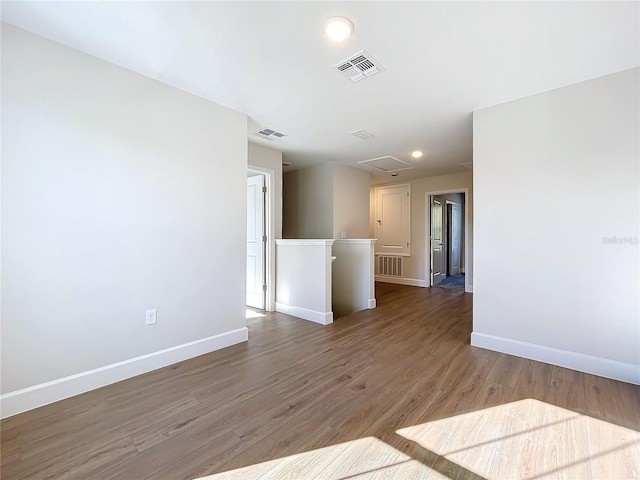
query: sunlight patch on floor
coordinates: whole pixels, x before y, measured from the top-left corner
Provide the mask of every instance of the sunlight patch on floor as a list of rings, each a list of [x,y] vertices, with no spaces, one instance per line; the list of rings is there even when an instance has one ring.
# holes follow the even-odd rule
[[[571,479],[606,478],[614,479],[640,478],[640,434],[632,430],[532,399],[526,399],[515,402],[471,412],[398,430],[398,434],[441,456],[450,465],[454,465],[486,479],[518,478],[531,480],[551,477]]]
[[[373,479],[378,478],[403,480],[412,478],[442,480],[449,478],[372,436],[363,438],[249,466],[200,478],[196,480],[220,480],[243,479],[278,480],[286,478],[295,479]]]
[[[256,318],[265,317],[265,315],[261,313],[248,309],[246,309],[246,317],[247,319],[252,318]]]
[[[399,429],[396,433],[410,442],[402,447],[407,453],[398,450],[375,437],[367,437],[199,478],[196,480],[267,479],[395,479],[502,479],[509,478],[533,480],[546,478],[569,479],[640,479],[640,433],[626,428],[532,399],[527,399]]]

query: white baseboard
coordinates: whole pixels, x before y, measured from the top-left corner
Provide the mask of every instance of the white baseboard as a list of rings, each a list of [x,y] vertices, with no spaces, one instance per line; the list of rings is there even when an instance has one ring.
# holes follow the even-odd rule
[[[139,375],[182,361],[248,340],[248,330],[245,326],[238,329],[148,354],[127,360],[11,392],[0,396],[0,417],[5,418],[67,398]]]
[[[473,286],[474,285],[470,284],[469,285],[465,287],[465,292],[468,293],[473,293]]]
[[[376,299],[374,298],[367,300],[367,309],[372,309],[376,308],[377,304]]]
[[[322,312],[286,304],[280,302],[276,302],[276,311],[324,325],[333,323],[333,312]]]
[[[575,352],[567,351],[496,336],[473,332],[471,336],[471,345],[482,348],[538,361],[625,382],[640,385],[640,366]]]
[[[379,275],[375,275],[375,281],[387,283],[406,285],[410,286],[427,287],[429,286],[426,280],[408,278],[400,277],[394,277]]]

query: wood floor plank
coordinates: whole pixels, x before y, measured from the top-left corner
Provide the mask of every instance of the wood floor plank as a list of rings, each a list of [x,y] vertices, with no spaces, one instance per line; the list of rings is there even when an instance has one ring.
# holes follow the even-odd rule
[[[584,391],[585,401],[589,410],[597,414],[597,418],[604,419],[619,424],[625,425],[627,417],[626,408],[618,387],[619,382],[609,379],[588,374],[583,374]]]
[[[515,387],[522,368],[525,362],[525,359],[502,353],[493,366],[487,377],[489,382],[512,388]]]
[[[640,478],[640,434],[636,431],[618,426],[613,426],[607,422],[585,416],[584,421],[586,422],[589,435],[590,457],[592,461],[590,463],[594,478]]]
[[[617,382],[618,391],[626,413],[627,419],[624,425],[633,428],[634,425],[640,424],[640,387],[638,386],[622,382]]]
[[[552,367],[551,380],[559,380],[571,382],[579,385],[583,385],[583,374],[578,371],[554,365]]]
[[[540,400],[545,400],[549,390],[549,384],[553,367],[552,365],[525,359],[523,362],[519,377],[514,388],[517,395],[523,398],[532,398]]]
[[[345,316],[327,327],[273,312],[248,320],[249,341],[0,421],[0,470],[2,479],[70,478],[83,480],[128,479],[263,478],[453,478],[477,480],[488,478],[611,478],[611,471],[622,478],[634,478],[640,452],[640,387],[469,346],[472,325],[472,296],[459,291],[376,284],[377,308]]]
[[[549,391],[547,401],[555,405],[561,405],[565,408],[578,412],[583,413],[586,411],[586,403],[583,386],[570,381],[566,381],[558,379],[551,379],[549,387]]]

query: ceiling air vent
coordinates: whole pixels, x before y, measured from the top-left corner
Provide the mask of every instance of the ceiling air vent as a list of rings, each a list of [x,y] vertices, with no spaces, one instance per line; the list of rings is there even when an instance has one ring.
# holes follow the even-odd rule
[[[381,170],[385,172],[395,172],[405,170],[412,169],[413,167],[406,163],[394,157],[390,156],[386,156],[362,161],[358,162],[358,163],[363,165],[372,167]]]
[[[261,138],[269,140],[275,140],[282,137],[286,136],[285,134],[275,131],[271,129],[266,128],[253,132],[252,133],[252,134]]]
[[[356,82],[373,75],[385,69],[364,50],[347,59],[334,66],[335,71],[336,70],[353,82]]]
[[[352,135],[362,140],[365,140],[370,139],[375,137],[375,135],[370,132],[366,131],[366,130],[361,129],[349,133]]]

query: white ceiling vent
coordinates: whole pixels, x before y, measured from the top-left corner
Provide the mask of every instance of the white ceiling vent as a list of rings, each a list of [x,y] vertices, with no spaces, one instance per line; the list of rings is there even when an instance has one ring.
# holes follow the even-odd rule
[[[465,163],[461,163],[457,165],[461,167],[463,167],[461,168],[472,170],[473,168],[473,163],[471,162],[467,162]]]
[[[268,140],[275,140],[282,137],[286,136],[285,134],[275,131],[271,129],[266,128],[251,133],[254,135]]]
[[[334,66],[335,69],[353,82],[356,82],[373,75],[385,69],[364,50],[347,59]]]
[[[413,167],[406,163],[394,157],[390,156],[386,156],[362,161],[358,162],[358,163],[363,165],[372,167],[381,170],[385,172],[395,172],[405,170],[412,169]]]
[[[366,130],[361,129],[349,133],[352,135],[362,140],[365,140],[370,139],[375,137],[375,135],[370,132],[366,131]]]

